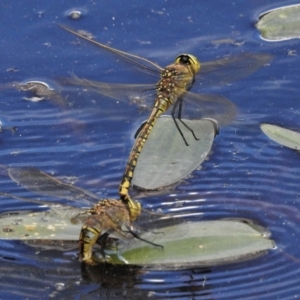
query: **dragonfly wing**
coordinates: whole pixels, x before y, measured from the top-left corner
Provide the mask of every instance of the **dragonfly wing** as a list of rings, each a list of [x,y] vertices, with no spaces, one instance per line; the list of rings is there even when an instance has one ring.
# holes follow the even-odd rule
[[[148,231],[160,229],[164,227],[171,226],[183,223],[185,222],[182,218],[178,217],[178,218],[168,214],[158,213],[152,212],[148,210],[142,208],[142,212],[134,223],[134,227],[135,225],[139,230],[144,231]]]
[[[77,208],[72,207],[69,214],[67,211],[67,209],[65,210],[58,209],[58,213],[56,208],[53,208],[54,211],[62,217],[64,217],[70,220],[72,224],[80,224],[85,222],[90,216],[87,209]]]
[[[182,219],[182,215],[178,215],[174,216],[169,214],[156,213],[143,209],[141,214],[138,218],[133,225],[133,229],[136,234],[142,238],[140,239],[156,246],[160,246],[160,243],[157,243],[157,238],[159,239],[164,237],[166,230],[169,232],[170,230],[173,232],[168,234],[168,237],[172,237],[177,240],[181,235],[182,237],[186,236],[187,232],[185,229],[185,226],[179,226],[187,223]],[[175,230],[170,229],[172,228]]]
[[[211,118],[216,120],[218,122],[219,126],[223,126],[228,124],[234,120],[236,113],[236,106],[231,101],[224,97],[220,95],[212,94],[199,94],[187,92],[184,96],[184,102],[188,102],[184,106],[185,116],[191,119]]]
[[[69,184],[63,182],[35,168],[29,167],[18,168],[17,166],[13,168],[8,168],[8,173],[10,178],[30,191],[44,196],[51,196],[79,202],[84,203],[90,206],[96,201],[98,201],[98,196],[88,191]]]
[[[196,78],[199,83],[200,87],[208,87],[213,86],[224,85],[234,81],[238,80],[247,76],[259,69],[261,67],[267,64],[272,60],[272,56],[268,54],[260,54],[242,53],[240,54],[226,57],[221,59],[208,62],[201,63],[200,71]]]
[[[126,52],[122,51],[101,43],[97,41],[92,39],[92,35],[91,34],[81,30],[80,31],[76,31],[61,24],[57,24],[58,26],[71,33],[91,43],[116,55],[120,57],[131,64],[145,71],[150,74],[152,73],[155,74],[159,73],[162,69],[159,65],[149,60],[139,56]]]
[[[59,81],[65,85],[77,86],[81,86],[88,89],[96,92],[107,97],[131,104],[135,104],[142,107],[143,106],[152,107],[154,102],[156,90],[154,84],[110,84],[103,82],[93,81],[75,76],[71,78],[64,78]]]
[[[86,223],[87,224],[101,232],[101,235],[105,233],[109,234],[111,237],[116,238],[122,240],[130,240],[131,236],[128,234],[127,229],[130,225],[128,220],[126,220],[126,212],[118,207],[114,208],[110,208],[101,214],[90,215]],[[123,232],[123,228],[125,229]]]

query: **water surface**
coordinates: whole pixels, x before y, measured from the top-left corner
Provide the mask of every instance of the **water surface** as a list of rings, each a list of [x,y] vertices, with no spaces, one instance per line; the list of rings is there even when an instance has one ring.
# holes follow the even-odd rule
[[[133,136],[140,123],[147,117],[147,112],[141,113],[137,107],[77,89],[61,91],[62,98],[35,103],[24,100],[28,95],[13,88],[11,83],[32,80],[45,81],[58,92],[57,78],[73,73],[81,77],[101,81],[127,83],[152,83],[154,79],[131,68],[111,55],[84,41],[80,41],[57,27],[55,23],[62,23],[76,29],[83,29],[94,34],[98,40],[122,50],[146,57],[163,66],[168,65],[180,53],[193,53],[203,62],[246,51],[253,53],[268,53],[274,56],[272,63],[247,78],[229,85],[203,91],[222,94],[236,104],[239,111],[235,121],[221,130],[220,135],[216,138],[209,158],[170,194],[139,199],[145,208],[172,213],[185,213],[187,221],[238,217],[251,219],[270,230],[277,247],[266,255],[249,262],[219,267],[173,271],[146,271],[139,269],[123,269],[105,266],[101,268],[81,267],[74,252],[40,251],[18,242],[0,242],[1,267],[0,298],[26,299],[70,298],[77,299],[121,298],[139,299],[143,297],[171,299],[292,299],[300,295],[299,280],[299,231],[300,191],[298,181],[300,173],[300,153],[271,142],[260,130],[260,123],[270,123],[300,131],[300,107],[298,87],[299,40],[271,43],[261,40],[254,24],[260,13],[273,8],[296,3],[296,1],[260,1],[212,3],[205,1],[187,1],[183,4],[173,0],[153,3],[142,1],[98,3],[82,1],[65,1],[59,5],[48,1],[31,1],[30,5],[7,4],[2,6],[0,16],[2,21],[1,32],[2,52],[1,75],[1,120],[3,126],[17,126],[16,133],[5,129],[0,136],[0,163],[9,166],[32,166],[94,192],[100,197],[117,197],[118,187],[133,140]],[[1,212],[39,208],[35,205],[1,197]],[[1,177],[0,190],[22,196],[34,196],[5,177]],[[72,8],[83,11],[82,19],[73,20],[67,16]],[[194,92],[202,90],[195,86]]]

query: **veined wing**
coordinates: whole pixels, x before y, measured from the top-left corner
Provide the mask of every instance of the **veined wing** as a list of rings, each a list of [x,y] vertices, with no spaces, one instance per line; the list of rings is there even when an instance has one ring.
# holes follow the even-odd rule
[[[185,222],[182,218],[181,216],[175,217],[171,215],[167,214],[153,212],[146,209],[142,209],[142,211],[138,218],[136,219],[135,224],[135,225],[139,230],[146,231],[158,230],[162,228],[175,225],[180,224]]]
[[[242,54],[228,57],[218,60],[210,62],[202,63],[199,75],[197,75],[198,84],[203,88],[212,86],[225,84],[242,78],[252,73],[263,65],[268,63],[273,58],[269,55],[265,54],[258,54],[242,53]],[[106,96],[122,101],[139,104],[149,108],[152,107],[155,96],[155,85],[132,84],[111,84],[73,77],[69,79],[65,79],[65,82],[72,85],[80,85],[91,89]],[[187,92],[183,98],[188,102],[197,106],[196,110],[191,106],[186,108],[194,113],[198,111],[198,116],[194,115],[195,118],[203,117],[216,119],[220,126],[230,123],[234,118],[236,110],[234,104],[225,98],[219,95],[206,95]],[[182,80],[179,76],[176,81]],[[197,82],[194,86],[197,87]]]
[[[261,54],[241,53],[241,54],[230,56],[217,60],[201,63],[200,71],[196,76],[196,81],[193,86],[197,89],[197,85],[202,88],[224,85],[241,79],[248,76],[256,71],[263,66],[268,64],[272,60],[272,56],[268,54]],[[79,85],[93,88],[98,92],[113,98],[118,98],[109,93],[107,94],[106,90],[110,91],[116,88],[119,90],[123,89],[129,92],[141,92],[151,90],[155,88],[155,84],[147,84],[143,85],[135,84],[111,84],[84,79],[73,76],[73,78],[64,78],[63,83],[74,85]],[[180,78],[176,79],[180,81]]]
[[[195,87],[197,87],[197,80],[200,87],[208,87],[222,85],[238,80],[247,76],[254,72],[262,66],[267,64],[272,60],[272,56],[268,54],[239,53],[241,54],[224,57],[225,58],[207,62],[200,62],[201,64],[200,71],[196,77],[196,83]],[[57,25],[65,30],[100,47],[121,57],[133,65],[148,73],[157,75],[164,69],[152,61],[151,61],[142,57],[125,52],[108,46],[96,41],[85,35],[79,32],[77,32],[63,25]],[[104,96],[108,87],[101,83],[96,89],[101,93],[102,88]],[[120,100],[118,96],[110,96],[114,93],[110,93],[109,97],[111,97]],[[133,91],[135,86],[132,86],[129,90]],[[81,82],[84,86],[86,82]],[[118,93],[114,94],[118,95]]]
[[[103,215],[91,215],[91,214],[88,208],[78,208],[64,204],[60,204],[29,198],[19,197],[8,193],[0,192],[0,196],[19,200],[30,203],[35,203],[39,205],[46,205],[51,209],[49,210],[40,212],[24,211],[13,212],[6,216],[6,214],[0,217],[1,225],[6,224],[11,231],[12,239],[16,239],[16,238],[29,240],[36,239],[48,240],[62,239],[78,240],[77,239],[81,224],[94,217],[98,225],[100,225],[102,233],[110,234],[114,237],[119,239],[126,240],[130,239],[127,229],[130,225],[129,220],[124,217],[129,214],[122,205],[105,209]],[[21,224],[21,235],[18,236],[18,229],[20,228],[19,223]],[[30,231],[30,235],[26,236],[26,230]],[[14,219],[18,219],[18,223],[16,223]],[[125,228],[124,232],[119,228]],[[16,231],[15,229],[11,227],[16,227]]]
[[[155,84],[111,84],[103,82],[94,81],[78,77],[73,75],[71,78],[64,78],[59,81],[64,85],[82,86],[83,87],[101,94],[102,95],[115,99],[119,101],[124,102],[131,104],[144,105],[152,109],[155,98],[156,91],[155,88]]]
[[[54,196],[60,198],[76,201],[81,203],[88,204],[88,208],[96,204],[94,203],[100,200],[96,195],[84,189],[82,189],[72,185],[66,184],[55,178],[33,167],[10,167],[5,170],[5,166],[1,165],[1,172],[4,174],[7,170],[8,175],[16,182],[24,187],[28,190],[37,194],[48,196]],[[56,202],[45,201],[29,198],[20,197],[5,193],[0,192],[0,195],[32,203],[36,203],[40,205],[48,205],[55,214],[62,218],[70,219],[72,224],[76,224],[83,223],[91,214],[87,208],[76,208],[68,205],[62,204],[58,206]],[[120,205],[111,207],[110,209],[104,211],[110,216],[112,221],[120,226],[123,224],[128,228],[129,224],[123,217],[125,214],[125,208],[121,201],[117,201]],[[137,224],[141,225],[143,228],[147,228],[147,224],[150,220],[153,224],[160,220],[166,219],[162,223],[167,222],[171,217],[164,214],[156,214],[143,209]],[[153,228],[154,225],[149,224],[149,228]]]
[[[104,218],[100,216],[98,216],[97,222],[101,223],[102,232],[108,233],[110,237],[112,237],[116,238],[120,240],[127,241],[131,240],[133,237],[132,233],[134,234],[136,231],[133,227],[129,219],[128,211],[127,208],[118,206],[112,208],[106,212],[108,218]],[[120,203],[121,205],[121,200]]]
[[[0,192],[1,197],[2,196],[40,205],[46,205],[51,209],[41,212],[23,211],[1,216],[0,220],[2,225],[7,226],[8,232],[4,238],[33,240],[34,239],[49,240],[61,239],[72,240],[77,240],[80,229],[83,223],[84,223],[93,217],[97,218],[96,223],[100,224],[102,233],[112,234],[113,237],[125,240],[130,239],[126,231],[119,230],[123,225],[126,230],[129,226],[128,212],[126,206],[120,201],[113,200],[117,203],[116,207],[104,206],[103,214],[97,215],[92,215],[90,211],[92,203],[89,202],[89,208],[78,208],[63,204],[59,204],[49,201],[44,201],[36,199],[20,197],[11,194]],[[56,187],[60,190],[54,196],[64,198],[66,189],[69,189],[71,194],[67,194],[68,199],[73,200],[91,194],[87,191],[73,186],[66,185],[53,177],[33,168],[7,168],[8,172],[14,180],[21,184],[30,191],[48,196],[52,194],[52,187]],[[4,174],[4,166],[1,166],[1,173]],[[42,183],[41,187],[37,188],[38,183]],[[32,181],[34,177],[38,180],[36,182]],[[26,180],[26,174],[31,178]],[[15,219],[19,220],[15,225]],[[42,184],[46,181],[47,185]]]
[[[163,228],[171,224],[178,224],[181,220],[172,218],[171,216],[153,213],[143,210],[137,223],[131,223],[127,205],[120,200],[106,199],[100,207],[104,208],[98,214],[94,214],[88,209],[76,208],[71,206],[63,205],[57,206],[50,202],[46,202],[28,198],[23,198],[0,192],[0,195],[30,202],[36,203],[40,205],[47,204],[50,208],[50,210],[39,212],[17,212],[10,215],[0,217],[1,225],[8,231],[1,237],[4,239],[14,239],[29,240],[29,245],[34,240],[33,244],[45,247],[57,247],[56,243],[52,243],[57,240],[77,240],[80,227],[83,223],[91,228],[101,231],[101,236],[98,242],[104,248],[114,242],[114,238],[125,242],[131,241],[133,237],[156,246],[161,246],[151,241],[158,233],[163,235]],[[140,237],[140,234],[147,232],[151,233],[151,229],[158,229],[162,229],[154,234],[149,240],[145,237]],[[20,174],[26,174],[23,172],[16,172],[17,176]],[[55,183],[58,180],[52,178]],[[18,216],[18,220],[16,224],[16,216]],[[51,178],[48,174],[43,174],[42,176],[46,175]],[[178,236],[178,230],[175,235]],[[1,170],[3,173],[3,165]],[[186,234],[186,231],[181,234]]]
[[[137,67],[148,73],[156,75],[160,73],[160,71],[164,69],[152,61],[151,61],[142,57],[125,52],[106,45],[96,41],[87,35],[79,31],[77,32],[63,25],[59,24],[57,24],[58,26],[71,33],[75,35],[96,45],[101,48],[111,52],[123,58],[124,60]]]
[[[188,104],[184,106],[184,113],[182,116],[186,117],[189,119],[197,119],[208,118],[213,119],[217,121],[219,126],[224,126],[230,124],[234,120],[237,110],[235,104],[226,98],[221,95],[215,94],[201,94],[186,92],[182,100]]]
[[[186,237],[187,231],[181,229],[187,227],[179,226],[187,223],[181,218],[183,217],[179,215],[175,217],[171,215],[159,213],[152,212],[144,209],[143,208],[141,213],[137,219],[132,225],[131,234],[139,239],[156,246],[162,247],[160,243],[156,243],[156,239],[159,237],[163,238],[165,235],[165,229],[174,226],[180,229],[175,231],[171,234],[169,234],[169,238],[174,238],[175,240],[181,237]]]
[[[69,200],[77,202],[91,206],[100,199],[94,194],[86,190],[63,182],[35,168],[29,167],[13,167],[7,169],[10,178],[30,191],[34,193],[39,194],[45,196],[50,196]]]
[[[144,106],[150,109],[152,109],[155,98],[155,91],[153,85],[135,84],[111,84],[73,77],[64,79],[65,83],[87,87],[101,94],[114,99]],[[189,104],[184,106],[184,108],[187,113],[187,117],[199,119],[202,118],[212,118],[218,121],[220,126],[228,124],[234,119],[236,112],[236,108],[233,103],[221,95],[209,94],[202,94],[186,92],[183,98]]]
[[[203,88],[224,85],[243,78],[254,72],[264,65],[268,64],[272,60],[272,56],[267,54],[260,54],[243,53],[236,55],[227,57],[213,61],[201,63],[200,71],[196,76],[196,81],[193,87],[194,89],[198,87]],[[87,87],[103,95],[122,101],[131,101],[140,98],[149,103],[149,96],[145,97],[143,94],[147,93],[154,97],[156,84],[111,84],[103,82],[94,81],[82,78],[78,78],[74,74],[72,78],[65,78],[60,81],[64,84]],[[177,81],[185,79],[178,77]]]
[[[30,203],[35,203],[42,207],[48,205],[49,209],[38,211],[29,210],[11,211],[8,213],[1,214],[0,219],[1,227],[8,229],[5,234],[1,235],[1,239],[42,240],[71,240],[76,241],[82,224],[86,219],[81,219],[81,223],[75,223],[71,220],[79,215],[83,214],[86,209],[60,204],[29,198],[19,197],[11,194],[0,192],[0,196],[19,200]]]
[[[223,85],[239,80],[251,74],[256,71],[261,67],[268,64],[272,60],[272,56],[268,54],[254,54],[245,52],[239,54],[226,57],[217,60],[206,62],[201,63],[200,70],[196,77],[196,81],[195,88],[198,84],[202,88]]]

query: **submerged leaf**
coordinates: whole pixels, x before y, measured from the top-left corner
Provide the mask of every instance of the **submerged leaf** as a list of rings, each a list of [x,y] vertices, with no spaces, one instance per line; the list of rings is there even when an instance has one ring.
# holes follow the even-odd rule
[[[299,150],[300,150],[300,133],[287,129],[275,125],[267,124],[261,124],[261,128],[264,133],[272,140],[282,145],[292,149]]]

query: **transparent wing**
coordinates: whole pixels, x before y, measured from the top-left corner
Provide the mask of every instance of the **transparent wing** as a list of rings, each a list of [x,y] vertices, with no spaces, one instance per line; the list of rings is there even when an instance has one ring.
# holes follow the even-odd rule
[[[144,209],[143,208],[141,213],[137,219],[134,224],[136,228],[142,231],[148,231],[160,229],[164,227],[171,226],[183,223],[186,222],[180,217],[175,217],[169,214],[157,213]]]
[[[84,189],[68,184],[64,183],[57,179],[33,167],[23,167],[5,168],[5,166],[1,165],[1,174],[7,173],[11,178],[13,180],[24,187],[28,190],[34,193],[47,196],[51,196],[70,200],[88,204],[90,207],[94,205],[96,201],[98,202],[99,198],[94,194]],[[83,208],[77,208],[67,205],[61,204],[57,205],[57,203],[29,198],[24,198],[1,192],[0,195],[32,203],[36,203],[40,205],[47,205],[51,207],[51,210],[63,218],[65,217],[71,219],[73,224],[82,223],[91,216],[88,210]],[[105,227],[107,232],[109,231],[109,227],[112,226],[112,230],[116,230],[112,224],[122,227],[123,224],[127,227],[130,225],[129,218],[125,217],[128,215],[128,210],[121,201],[117,201],[114,206],[104,206],[103,210],[112,222],[109,226],[109,221],[104,221],[107,223],[101,223],[103,218],[100,215],[100,223]],[[145,217],[144,222],[148,221]]]
[[[195,87],[198,85],[203,88],[207,87],[223,85],[240,79],[249,75],[254,72],[262,66],[268,64],[271,60],[273,56],[266,54],[260,54],[243,53],[226,57],[218,60],[202,63],[200,57],[201,66],[199,74],[197,75]],[[88,87],[103,95],[122,101],[129,101],[129,103],[135,103],[142,106],[151,106],[154,100],[155,89],[155,85],[140,85],[134,84],[130,85],[118,84],[109,84],[101,82],[97,82],[75,77],[71,79],[64,79],[65,84],[78,85]],[[131,64],[138,67],[139,69],[156,75],[163,70],[160,66],[151,61],[136,55],[121,51],[103,44],[94,40],[88,35],[83,32],[77,32],[63,25],[58,26],[71,33],[121,57]],[[204,96],[199,96],[198,100],[201,98]],[[197,98],[192,96],[188,98]],[[216,98],[214,95],[211,99]]]
[[[262,66],[268,63],[273,58],[269,55],[263,54],[258,54],[242,53],[242,54],[225,58],[210,62],[202,63],[201,68],[194,87],[201,86],[202,88],[216,86],[228,83],[242,78],[252,73]],[[120,101],[124,101],[144,107],[152,108],[155,98],[155,84],[111,84],[83,79],[74,76],[73,78],[66,78],[62,80],[64,84],[74,85],[86,87],[106,96]],[[184,98],[187,102],[196,105],[197,109],[190,107],[189,111],[193,111],[195,118],[207,117],[216,119],[220,125],[228,124],[234,118],[236,110],[234,104],[222,96],[218,95],[210,95],[198,94],[187,92]],[[198,112],[198,117],[194,114]]]
[[[273,56],[266,54],[261,54],[241,53],[241,54],[230,56],[217,60],[202,63],[200,57],[201,68],[198,77],[203,85],[220,84],[226,84],[244,77],[252,73],[262,66],[270,62]],[[150,73],[156,74],[163,70],[163,68],[151,61],[142,57],[122,51],[103,44],[92,39],[91,36],[86,34],[82,31],[77,32],[63,25],[57,25],[67,31],[100,47],[115,54],[144,71],[146,70]]]
[[[57,234],[63,234],[63,228],[69,228],[73,232],[71,227],[66,227],[66,220],[70,221],[72,225],[81,224],[87,221],[103,232],[108,234],[115,238],[125,241],[131,240],[133,236],[138,237],[140,233],[156,229],[160,229],[172,225],[178,224],[184,222],[179,218],[174,218],[169,215],[154,213],[143,209],[137,221],[132,224],[129,219],[128,208],[120,201],[114,201],[115,206],[103,206],[103,214],[93,215],[85,208],[76,208],[68,205],[58,204],[52,202],[20,197],[5,193],[0,192],[1,196],[9,197],[31,203],[36,203],[40,205],[48,205],[50,210],[43,212],[32,213],[27,217],[28,212],[23,212],[22,222],[25,224],[31,224],[28,219],[40,225],[36,227],[38,233],[40,226],[45,228],[45,224],[51,223],[53,227],[57,228]],[[79,188],[65,184],[37,169],[33,168],[6,168],[1,164],[1,175],[8,174],[13,180],[22,185],[30,191],[47,196],[52,196],[70,199],[71,200],[78,199],[82,202],[82,197],[90,197],[94,200],[94,194]],[[31,215],[36,216],[33,221]],[[62,222],[62,229],[58,226]]]
[[[213,94],[199,94],[188,92],[183,96],[184,108],[184,116],[190,119],[195,119],[210,118],[214,119],[218,122],[219,126],[223,126],[228,124],[235,119],[236,112],[236,106],[229,100],[221,95]]]
[[[165,234],[166,230],[169,231],[167,228],[177,227],[180,228],[178,225],[186,223],[180,215],[174,216],[167,214],[157,213],[153,212],[143,209],[140,215],[137,220],[133,224],[132,231],[142,240],[147,242],[153,245],[161,247],[160,243],[157,243],[157,238],[161,238],[164,239]],[[168,234],[169,237],[173,236],[175,240],[176,239],[181,236],[183,237],[186,236],[187,232],[186,230],[181,230],[175,229],[177,230],[173,230],[172,234]],[[182,228],[187,228],[183,226]]]
[[[155,96],[156,92],[155,88],[155,84],[111,84],[103,82],[93,81],[86,79],[77,77],[74,74],[72,78],[66,78],[60,79],[60,83],[64,85],[81,86],[88,89],[110,98],[115,99],[119,101],[124,102],[131,104],[135,104],[139,106],[143,106],[152,107],[155,100]]]
[[[57,179],[37,169],[30,167],[25,167],[21,168],[15,167],[13,168],[8,168],[8,174],[12,180],[13,180],[24,187],[31,192],[45,196],[51,196],[79,202],[80,203],[90,206],[100,199],[94,194],[88,191],[72,185],[64,183]]]
[[[63,229],[68,231],[68,228],[72,230],[72,224],[81,224],[86,221],[88,217],[87,210],[84,208],[78,208],[63,204],[59,204],[48,201],[44,201],[30,198],[20,197],[11,194],[0,192],[0,197],[10,198],[30,203],[35,203],[39,205],[48,206],[50,210],[35,212],[31,210],[29,211],[15,211],[3,214],[1,214],[0,219],[1,226],[6,224],[10,229],[15,239],[20,234],[19,238],[21,239],[26,237],[26,230],[30,232],[30,236],[39,230],[39,227],[47,228],[47,225],[51,224],[48,229],[51,231],[51,226],[57,229],[57,233],[63,233]],[[15,231],[12,227],[17,226]],[[20,224],[24,225],[21,229]],[[68,221],[72,222],[70,225]]]
[[[59,24],[57,24],[58,26],[71,33],[77,36],[94,44],[99,47],[115,54],[120,57],[121,57],[126,61],[135,66],[150,74],[155,74],[153,75],[159,74],[159,73],[162,69],[160,66],[153,62],[149,60],[142,57],[125,52],[111,47],[96,41],[91,38],[91,34],[86,34],[86,32],[82,31],[83,30],[77,32],[63,25]]]
[[[101,94],[114,99],[131,103],[151,109],[153,106],[155,99],[155,89],[153,85],[133,84],[110,84],[102,82],[92,81],[85,79],[81,79],[77,77],[72,78],[66,78],[64,82],[66,84],[77,85],[87,87]],[[218,121],[220,126],[228,124],[234,119],[236,112],[236,108],[234,104],[224,97],[220,95],[208,94],[199,94],[188,92],[184,96],[184,102],[187,102],[184,108],[187,113],[186,116],[192,118],[200,119],[201,118],[212,118]]]
[[[268,54],[261,54],[241,53],[241,54],[230,56],[217,60],[206,62],[201,63],[199,74],[195,77],[200,87],[210,87],[220,85],[224,85],[234,81],[239,80],[249,75],[257,70],[261,67],[268,64],[272,60],[272,56]]]
[[[133,237],[128,234],[128,230],[131,226],[129,219],[129,215],[127,209],[122,205],[118,205],[118,206],[110,208],[106,210],[106,214],[102,215],[98,215],[92,216],[97,218],[97,220],[98,224],[102,224],[100,226],[103,232],[105,232],[114,237],[123,240],[129,240]],[[121,201],[120,202],[120,204],[124,204]]]

